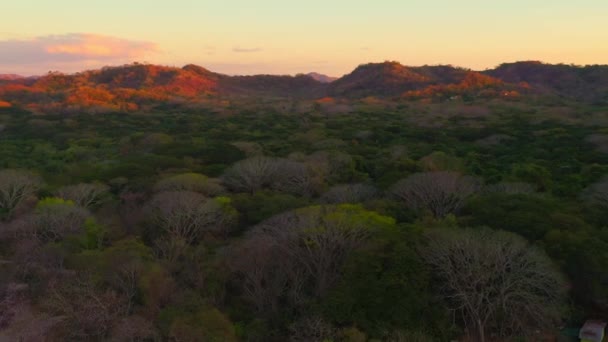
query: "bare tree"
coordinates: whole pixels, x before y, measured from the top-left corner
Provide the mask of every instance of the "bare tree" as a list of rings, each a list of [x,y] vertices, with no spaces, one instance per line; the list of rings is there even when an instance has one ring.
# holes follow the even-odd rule
[[[408,207],[418,210],[428,210],[436,217],[444,217],[449,214],[458,211],[464,204],[466,199],[480,188],[480,183],[477,179],[452,172],[438,171],[440,172],[427,172],[414,174],[396,183],[391,190],[392,194],[404,202]]]
[[[365,211],[355,205],[350,208],[330,207],[314,207],[302,209],[278,215],[261,223],[252,230],[250,234],[257,234],[269,237],[275,241],[281,252],[295,264],[293,267],[303,267],[314,284],[314,295],[321,298],[338,279],[342,265],[351,252],[362,245],[374,233],[377,222],[362,217],[358,220],[353,218]]]
[[[147,205],[147,210],[152,221],[167,234],[168,238],[160,240],[158,246],[166,259],[174,261],[181,256],[186,248],[200,239],[204,233],[210,233],[225,234],[227,230],[231,228],[236,221],[235,212],[229,210],[221,203],[213,199],[209,199],[198,193],[187,191],[169,191],[156,194]]]
[[[311,207],[297,210],[277,215],[261,223],[250,230],[243,241],[230,250],[226,259],[230,270],[236,277],[236,283],[240,285],[244,295],[256,308],[259,313],[274,314],[282,303],[295,307],[300,307],[314,298],[323,298],[340,277],[341,271],[348,256],[356,249],[364,245],[370,236],[386,225],[390,225],[394,222],[377,214],[363,210],[360,206],[350,205],[343,206]]]
[[[109,189],[107,185],[100,183],[81,183],[79,184],[66,186],[59,189],[56,193],[57,197],[72,201],[79,206],[85,208],[90,208],[99,204],[104,200],[104,196],[108,193]]]
[[[16,315],[20,305],[26,302],[25,297],[25,293],[28,288],[28,284],[11,283],[3,284],[9,280],[7,279],[0,279],[0,330],[6,328],[11,322]]]
[[[394,342],[436,342],[437,339],[428,335],[423,332],[419,331],[405,331],[401,330],[397,331],[391,333],[387,341]]]
[[[152,219],[156,224],[170,235],[184,239],[188,243],[193,243],[202,234],[203,228],[203,224],[200,209],[203,203],[207,201],[207,198],[200,194],[188,191],[169,191],[159,193],[154,196],[148,204],[148,209]]]
[[[276,159],[263,156],[257,156],[255,157],[249,158],[236,163],[226,171],[222,178],[225,185],[229,188],[235,191],[249,192],[253,193],[271,185],[277,176],[278,166]]]
[[[50,284],[46,298],[43,305],[50,312],[63,318],[58,327],[63,335],[69,339],[78,340],[105,339],[113,326],[124,313],[124,299],[115,292],[98,288],[90,277],[86,276],[81,277],[71,276],[67,279],[61,278]]]
[[[119,195],[120,202],[121,204],[118,210],[121,219],[125,228],[130,232],[135,231],[139,223],[143,220],[144,216],[144,212],[143,208],[146,197],[144,193],[138,192],[123,191]]]
[[[317,316],[313,316],[311,317],[306,317],[298,320],[289,327],[290,333],[290,341],[295,342],[314,342],[333,341],[338,335],[338,330],[328,322]]]
[[[281,250],[277,245],[275,240],[268,236],[261,235],[257,236],[252,236],[231,249],[228,259],[228,266],[232,272],[238,276],[238,281],[241,285],[244,297],[254,305],[258,313],[275,313],[279,308],[279,300],[286,292],[288,285],[288,280],[284,265],[287,261]]]
[[[469,326],[474,327],[479,341],[484,342],[488,333],[504,336],[527,335],[536,329],[549,327],[559,320],[566,288],[562,277],[546,255],[515,234],[500,231],[463,229],[444,229],[427,232],[428,244],[421,251],[422,257],[435,271],[442,285],[441,290],[451,308],[461,314],[465,323]]]
[[[346,153],[337,151],[318,151],[306,157],[306,163],[317,177],[320,178],[319,181],[328,179],[337,178],[341,172],[350,168],[353,164],[353,157]]]
[[[608,177],[606,177],[594,184],[593,184],[586,189],[583,193],[583,198],[587,201],[604,209],[608,209]]]
[[[312,178],[307,166],[303,163],[283,159],[277,160],[276,172],[276,176],[272,182],[271,187],[276,190],[283,192],[300,195],[310,195],[313,191]]]
[[[321,201],[324,203],[336,204],[343,203],[360,203],[373,198],[378,194],[378,190],[371,185],[359,183],[360,184],[347,184],[334,186],[321,196]]]
[[[238,212],[232,207],[228,198],[224,197],[217,197],[219,198],[210,199],[203,203],[200,208],[201,222],[205,229],[205,233],[209,233],[224,238],[229,234],[236,225],[238,217]]]
[[[154,326],[154,324],[142,316],[130,316],[124,318],[115,324],[111,332],[111,336],[110,341],[115,342],[124,342],[147,341],[161,341],[160,335]]]
[[[37,176],[29,172],[10,169],[0,170],[0,209],[6,212],[9,219],[13,216],[15,209],[22,203],[37,192],[42,184],[42,180]]]
[[[140,260],[133,259],[131,260],[121,260],[121,262],[115,265],[115,270],[110,274],[109,283],[121,293],[125,299],[125,314],[131,314],[135,298],[138,291],[139,281],[144,269],[144,263]]]
[[[90,217],[90,213],[85,209],[74,205],[73,202],[55,198],[48,198],[40,201],[37,206],[33,215],[28,220],[33,230],[34,235],[42,242],[51,241],[58,241],[70,234],[78,233],[82,229],[87,218]]]

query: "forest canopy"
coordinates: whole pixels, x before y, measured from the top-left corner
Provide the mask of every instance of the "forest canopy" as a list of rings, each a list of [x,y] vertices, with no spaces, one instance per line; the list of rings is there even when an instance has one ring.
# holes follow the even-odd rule
[[[59,341],[446,341],[467,336],[482,341],[509,340],[539,341],[544,336],[558,336],[562,327],[579,326],[588,318],[608,318],[608,200],[608,156],[605,143],[607,106],[566,100],[558,103],[540,96],[517,100],[475,97],[423,102],[411,99],[333,99],[317,100],[253,97],[210,98],[204,104],[170,103],[138,109],[116,108],[102,114],[79,110],[41,113],[17,105],[0,109],[0,340],[22,336],[36,340],[43,336]],[[114,95],[88,89],[87,96],[76,94],[69,101],[104,101]],[[131,82],[138,74],[119,80],[110,68],[95,76],[111,82]],[[496,87],[491,79],[468,76],[467,84]],[[155,77],[170,77],[159,69]],[[460,91],[455,87],[435,91]]]

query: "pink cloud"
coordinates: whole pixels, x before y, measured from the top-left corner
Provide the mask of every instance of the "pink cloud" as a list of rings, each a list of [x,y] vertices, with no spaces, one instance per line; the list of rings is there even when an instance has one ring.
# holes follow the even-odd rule
[[[12,65],[16,66],[37,63],[56,63],[102,61],[117,61],[127,59],[141,58],[159,51],[157,45],[151,42],[130,40],[116,37],[84,33],[71,33],[69,34],[43,36],[25,40],[16,40],[16,39],[0,41],[0,65]]]
[[[262,51],[263,49],[258,47],[248,48],[234,47],[232,51],[238,53],[253,53]]]

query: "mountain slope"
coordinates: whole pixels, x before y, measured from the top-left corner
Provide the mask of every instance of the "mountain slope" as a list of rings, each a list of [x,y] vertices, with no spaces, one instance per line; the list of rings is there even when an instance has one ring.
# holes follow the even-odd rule
[[[94,111],[135,110],[151,105],[169,102],[183,103],[185,101],[193,101],[204,96],[220,95],[225,96],[253,96],[315,98],[324,94],[325,85],[307,76],[276,76],[268,75],[246,76],[231,76],[215,73],[196,65],[187,65],[181,68],[136,63],[118,67],[108,67],[69,75],[58,73],[51,73],[26,83],[20,79],[9,81],[0,86],[0,99],[37,111],[52,112],[69,110],[76,111],[86,108],[94,108]]]
[[[331,83],[328,90],[330,95],[341,97],[357,98],[369,96],[384,97],[397,97],[404,96],[409,99],[433,97],[438,98],[445,98],[466,95],[476,97],[481,95],[491,97],[518,89],[515,85],[508,84],[499,79],[473,71],[448,65],[412,67],[404,66],[396,62],[386,62],[361,65],[351,73]]]
[[[396,62],[385,62],[383,63],[373,63],[361,65],[349,74],[342,77],[329,85],[328,92],[330,96],[357,98],[369,96],[394,96],[399,95],[406,91],[419,88],[423,85],[431,83],[432,79],[415,71],[414,69],[402,65]]]
[[[524,61],[526,62],[505,63],[492,70],[488,70],[483,73],[498,78],[506,82],[517,83],[525,82],[532,88],[547,94],[551,94],[586,101],[608,101],[608,65],[575,66],[562,64],[547,64],[536,61]]]

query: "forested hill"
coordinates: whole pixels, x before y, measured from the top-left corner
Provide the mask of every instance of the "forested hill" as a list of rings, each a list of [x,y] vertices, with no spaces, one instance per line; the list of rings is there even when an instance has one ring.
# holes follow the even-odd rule
[[[312,100],[329,97],[348,99],[359,99],[373,97],[407,100],[421,100],[442,101],[458,99],[471,100],[479,98],[503,98],[515,100],[528,96],[541,96],[596,103],[608,102],[608,66],[595,65],[589,66],[554,65],[537,62],[522,62],[503,64],[495,69],[479,72],[447,65],[435,66],[408,67],[395,62],[362,64],[349,74],[337,79],[314,73],[291,76],[264,75],[244,76],[230,76],[213,72],[197,65],[187,65],[181,68],[136,63],[117,67],[109,67],[72,74],[52,73],[39,77],[21,77],[17,75],[0,75],[0,103],[3,107],[12,106],[22,107],[37,112],[75,112],[79,111],[98,112],[133,111],[149,108],[159,104],[192,104],[211,97],[250,97],[306,99]]]

